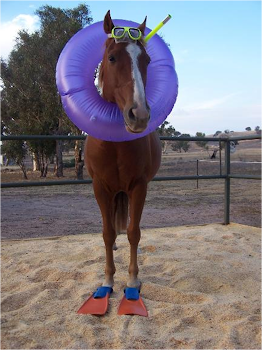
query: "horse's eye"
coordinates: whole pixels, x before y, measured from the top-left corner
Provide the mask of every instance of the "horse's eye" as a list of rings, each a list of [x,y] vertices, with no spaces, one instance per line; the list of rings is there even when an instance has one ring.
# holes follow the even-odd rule
[[[111,62],[115,62],[116,61],[114,56],[113,55],[109,55],[108,60]]]

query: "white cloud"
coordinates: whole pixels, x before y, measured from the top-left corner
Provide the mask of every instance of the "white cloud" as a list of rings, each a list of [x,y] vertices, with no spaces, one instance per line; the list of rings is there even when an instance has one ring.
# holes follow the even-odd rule
[[[0,37],[1,57],[6,59],[15,45],[15,41],[17,34],[20,30],[26,30],[30,33],[34,31],[38,28],[39,22],[38,17],[34,15],[30,15],[20,14],[11,21],[1,23],[0,28]]]
[[[192,102],[187,104],[185,100],[178,100],[173,110],[167,119],[176,129],[183,133],[189,133],[194,136],[197,131],[205,132],[207,135],[215,133],[218,130],[224,130],[228,129],[236,131],[243,131],[248,126],[254,127],[257,125],[261,126],[261,104],[251,104],[247,103],[240,92],[236,92],[215,98],[194,103]]]

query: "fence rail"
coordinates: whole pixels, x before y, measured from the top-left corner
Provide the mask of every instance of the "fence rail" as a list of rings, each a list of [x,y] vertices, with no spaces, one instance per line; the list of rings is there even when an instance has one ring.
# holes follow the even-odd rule
[[[233,141],[261,139],[261,135],[251,135],[249,136],[223,137],[169,137],[163,136],[159,138],[163,141],[204,141],[219,142],[220,146],[222,141],[225,143],[225,158],[224,162],[225,166],[225,174],[211,175],[181,176],[176,176],[156,177],[151,181],[161,181],[194,180],[205,180],[224,179],[224,224],[230,224],[230,179],[244,179],[261,180],[261,176],[257,175],[235,174],[230,173],[231,162],[230,157],[230,142]],[[1,141],[16,140],[85,140],[88,135],[1,135]],[[1,188],[22,187],[45,186],[65,185],[86,184],[92,183],[92,180],[63,180],[61,181],[53,181],[31,182],[1,183]],[[221,163],[221,156],[220,161]]]

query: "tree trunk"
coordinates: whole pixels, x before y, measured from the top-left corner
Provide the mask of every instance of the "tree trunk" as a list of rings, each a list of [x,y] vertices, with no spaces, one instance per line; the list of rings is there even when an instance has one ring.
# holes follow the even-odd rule
[[[83,172],[84,162],[82,159],[82,150],[80,147],[80,140],[76,140],[75,145],[75,171],[76,177],[78,180],[82,180],[83,178]]]
[[[46,177],[47,176],[48,168],[48,163],[45,163],[44,168],[43,177]]]
[[[163,148],[162,153],[165,154],[167,153],[167,148],[168,144],[167,141],[162,141],[163,143]]]
[[[9,165],[9,160],[10,162],[9,158],[6,157],[5,162],[4,160],[4,165],[7,166]]]
[[[39,171],[40,169],[40,164],[39,157],[37,153],[33,153],[33,171]]]
[[[24,179],[28,180],[27,174],[26,171],[26,167],[23,161],[19,164],[21,169],[23,173]]]
[[[45,177],[47,176],[48,168],[48,159],[43,153],[40,158],[40,170],[41,174],[40,177]]]
[[[57,140],[56,143],[56,158],[55,171],[55,175],[58,177],[63,177],[63,153],[62,155],[63,149],[63,141],[61,140]]]

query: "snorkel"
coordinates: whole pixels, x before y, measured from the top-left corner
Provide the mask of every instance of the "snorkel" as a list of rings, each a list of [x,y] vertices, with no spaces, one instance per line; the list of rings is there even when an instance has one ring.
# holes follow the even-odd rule
[[[147,41],[149,40],[156,34],[159,29],[163,27],[163,25],[164,25],[171,19],[171,15],[168,15],[165,19],[156,26],[144,39],[145,42],[149,42]]]

